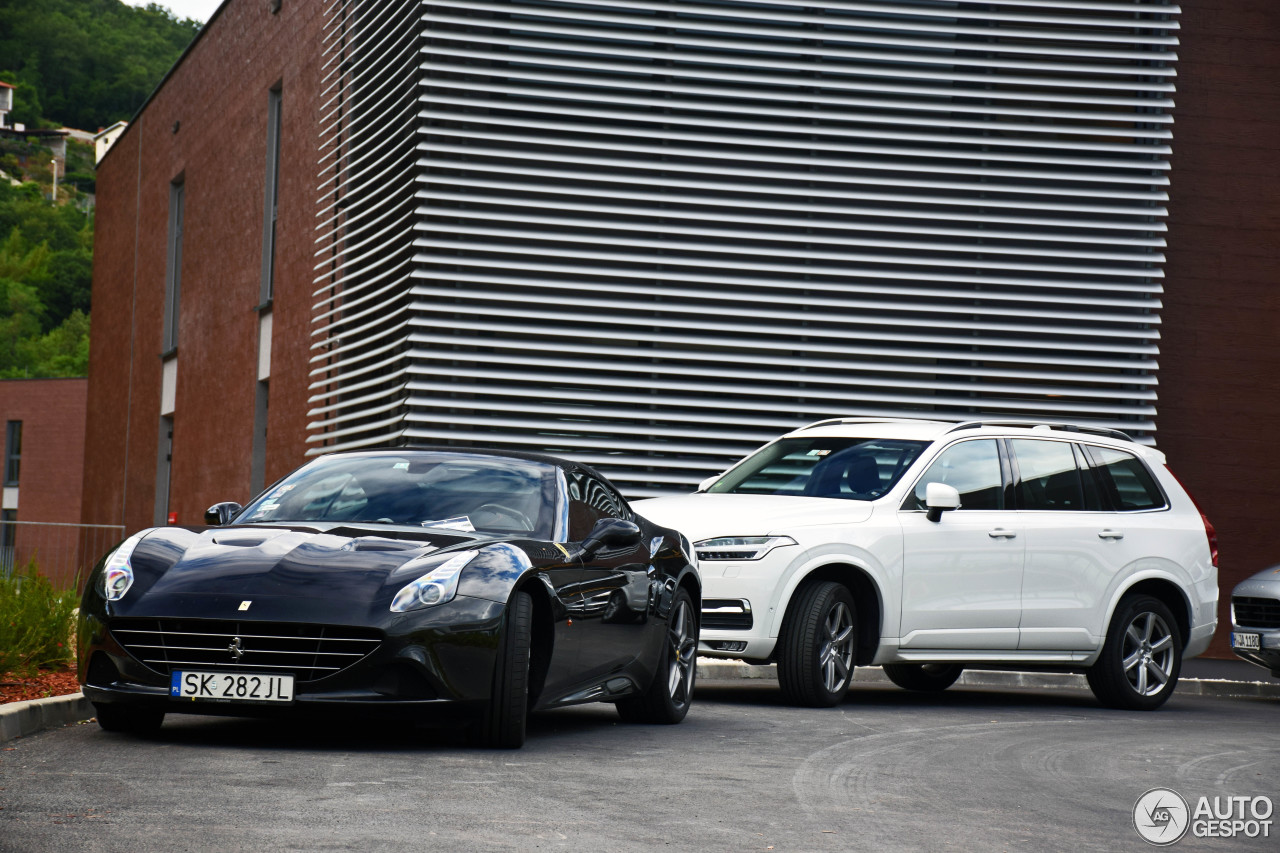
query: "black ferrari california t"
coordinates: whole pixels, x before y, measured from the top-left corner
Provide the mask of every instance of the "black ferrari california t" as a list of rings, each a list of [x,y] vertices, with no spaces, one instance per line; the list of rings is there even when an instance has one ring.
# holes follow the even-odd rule
[[[324,712],[454,719],[467,725],[482,745],[517,748],[524,742],[527,711],[593,701],[612,702],[627,721],[677,723],[686,716],[693,691],[701,584],[691,546],[680,533],[640,518],[605,478],[586,466],[547,456],[490,451],[400,448],[326,454],[275,483],[246,507],[228,502],[209,508],[206,527],[158,527],[135,533],[102,559],[88,579],[79,618],[79,678],[104,730],[141,732],[157,729],[166,713],[261,715]]]

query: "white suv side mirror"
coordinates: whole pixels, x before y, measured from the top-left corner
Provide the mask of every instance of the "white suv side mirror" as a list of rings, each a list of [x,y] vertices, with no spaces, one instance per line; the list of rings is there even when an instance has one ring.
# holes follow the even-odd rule
[[[701,493],[714,484],[722,475],[718,474],[707,478],[700,482],[697,488],[696,492]]]
[[[958,509],[961,505],[960,494],[956,488],[947,484],[935,482],[931,482],[926,485],[925,503],[927,508],[927,519],[932,522],[938,522],[943,511]]]

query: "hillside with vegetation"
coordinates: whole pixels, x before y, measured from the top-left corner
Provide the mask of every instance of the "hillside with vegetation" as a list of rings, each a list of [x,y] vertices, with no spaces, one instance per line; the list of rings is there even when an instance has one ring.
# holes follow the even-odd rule
[[[70,139],[54,196],[53,152],[33,141],[0,135],[0,379],[87,375],[93,236],[93,146]],[[92,131],[132,117],[200,29],[199,22],[177,19],[158,5],[135,8],[116,0],[0,0],[0,80],[15,86],[10,124],[25,124],[28,129],[69,127]]]
[[[131,7],[117,0],[4,0],[0,5],[0,79],[17,87],[12,121],[26,124],[29,128],[67,126],[93,132],[132,115],[147,98],[200,29],[198,21],[177,19],[161,6]]]

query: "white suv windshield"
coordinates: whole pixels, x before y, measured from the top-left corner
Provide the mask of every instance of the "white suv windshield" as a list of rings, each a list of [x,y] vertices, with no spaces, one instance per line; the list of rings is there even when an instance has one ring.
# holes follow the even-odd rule
[[[785,438],[758,451],[706,490],[711,493],[786,495],[866,500],[874,500],[887,493],[930,442],[890,439],[825,436]]]

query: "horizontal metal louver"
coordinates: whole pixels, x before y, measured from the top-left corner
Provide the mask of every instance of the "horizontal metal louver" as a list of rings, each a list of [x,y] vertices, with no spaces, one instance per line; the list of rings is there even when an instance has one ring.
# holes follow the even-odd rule
[[[463,0],[430,3],[345,0],[328,11],[335,116],[324,142],[321,278],[318,282],[312,435],[317,450],[401,440],[556,452],[597,465],[634,496],[688,488],[786,429],[835,415],[1045,418],[1127,429],[1151,441],[1156,400],[1156,368],[1178,8],[1170,3],[1085,0],[730,2]]]

